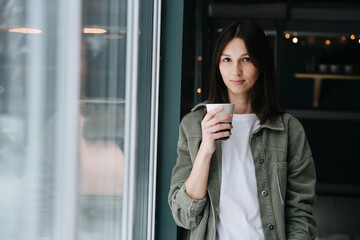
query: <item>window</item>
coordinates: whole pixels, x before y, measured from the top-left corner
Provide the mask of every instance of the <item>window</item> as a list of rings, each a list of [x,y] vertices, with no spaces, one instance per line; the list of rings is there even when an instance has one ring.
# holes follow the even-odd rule
[[[69,1],[40,0],[12,1],[0,2],[0,193],[0,239],[101,239],[105,240],[126,239],[152,239],[154,226],[155,171],[157,123],[157,92],[158,78],[160,1],[95,0]]]

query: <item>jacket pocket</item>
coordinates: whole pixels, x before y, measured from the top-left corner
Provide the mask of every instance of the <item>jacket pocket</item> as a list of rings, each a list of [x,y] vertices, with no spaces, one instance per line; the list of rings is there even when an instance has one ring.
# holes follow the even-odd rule
[[[287,162],[277,162],[276,165],[277,175],[276,173],[277,180],[277,184],[279,192],[281,199],[281,203],[284,207],[285,205],[286,186],[287,184]]]

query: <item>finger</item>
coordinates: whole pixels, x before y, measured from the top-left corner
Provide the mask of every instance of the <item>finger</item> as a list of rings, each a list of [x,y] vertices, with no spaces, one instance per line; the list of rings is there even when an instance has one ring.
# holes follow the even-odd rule
[[[212,118],[218,113],[222,111],[225,108],[222,106],[220,106],[216,108],[211,110],[212,111],[208,111],[203,120],[206,122],[210,120]]]
[[[214,139],[219,139],[224,137],[228,137],[232,135],[233,134],[229,131],[225,131],[221,132],[215,133],[213,135]]]
[[[217,124],[209,129],[210,134],[211,133],[215,133],[219,131],[226,130],[230,130],[234,127],[231,124],[227,123],[223,124]]]
[[[231,118],[232,120],[232,114],[220,114],[222,115],[218,115],[214,117],[208,122],[209,126],[212,126],[222,122],[226,122],[230,120]]]

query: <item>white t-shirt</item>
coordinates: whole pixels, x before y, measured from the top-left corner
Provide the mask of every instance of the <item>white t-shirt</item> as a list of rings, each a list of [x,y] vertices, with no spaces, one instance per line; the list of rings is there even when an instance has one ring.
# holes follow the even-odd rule
[[[259,127],[260,122],[255,114],[233,114],[233,125],[232,134],[228,140],[221,142],[222,150],[222,174],[220,200],[219,213],[217,224],[217,240],[250,239],[254,239],[259,240],[264,238],[260,216],[260,212],[258,198],[254,164],[249,142],[251,134]]]

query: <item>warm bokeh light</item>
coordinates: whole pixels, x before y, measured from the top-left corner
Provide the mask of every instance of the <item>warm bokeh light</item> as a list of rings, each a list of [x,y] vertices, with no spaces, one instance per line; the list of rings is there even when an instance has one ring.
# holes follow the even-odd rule
[[[315,38],[313,36],[309,36],[307,39],[307,43],[310,44],[314,44],[315,42]]]
[[[288,39],[290,38],[290,34],[286,33],[288,34],[285,34],[285,38]]]
[[[197,60],[200,61],[202,61],[202,56],[198,56]]]
[[[351,40],[355,40],[355,35],[352,34],[350,37]]]
[[[331,43],[331,41],[330,40],[326,40],[325,43],[326,45],[330,45]]]
[[[110,35],[106,35],[105,38],[112,39],[116,39],[114,40],[118,39],[122,39],[124,37],[122,35],[116,34],[108,34]]]
[[[360,38],[358,41],[359,45],[360,43]]]
[[[342,41],[345,41],[346,39],[345,35],[344,37],[343,35],[341,38]]]
[[[297,37],[298,35],[298,33],[296,32],[294,32],[294,36]]]
[[[10,29],[9,32],[19,33],[30,34],[37,34],[42,33],[42,30],[33,28],[12,28],[14,29]]]
[[[295,36],[292,40],[293,43],[297,43],[298,42],[298,38],[296,37]]]
[[[198,88],[197,91],[199,93],[201,93],[201,88]]]
[[[102,34],[107,32],[107,30],[100,28],[83,28],[83,33],[90,34]]]

